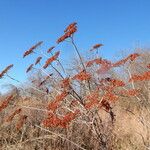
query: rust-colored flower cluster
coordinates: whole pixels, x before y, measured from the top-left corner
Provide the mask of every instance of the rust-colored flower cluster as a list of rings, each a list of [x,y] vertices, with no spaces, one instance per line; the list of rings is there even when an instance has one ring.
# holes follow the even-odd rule
[[[55,56],[53,56],[48,59],[47,60],[45,63],[46,64],[42,67],[45,69],[54,61],[57,59],[60,53],[60,51],[57,52],[53,55]]]
[[[68,77],[64,79],[63,79],[60,84],[61,88],[68,88],[70,85],[70,78]]]
[[[63,117],[61,121],[61,125],[63,128],[67,128],[68,126],[71,122],[73,120],[77,117],[78,114],[80,114],[80,110],[75,110],[75,112],[69,112]]]
[[[49,103],[47,109],[52,111],[55,112],[55,111],[59,106],[60,102],[64,100],[64,99],[69,93],[65,91],[62,92],[62,93],[56,96],[55,100]]]
[[[87,101],[88,101],[85,105],[86,110],[87,109],[90,109],[99,103],[99,91],[97,90],[91,93],[91,94],[86,96]]]
[[[41,41],[39,42],[30,48],[29,50],[25,51],[24,55],[23,53],[23,58],[29,55],[34,52],[35,49],[43,43],[43,41]]]
[[[74,112],[69,112],[64,116],[63,116],[61,120],[59,117],[58,118],[56,114],[50,113],[48,117],[44,120],[43,120],[42,124],[46,127],[58,127],[67,128],[71,121],[75,119],[80,112],[81,111],[77,110]]]
[[[95,44],[90,51],[92,51],[101,47],[102,46],[104,45],[102,44]]]
[[[82,71],[74,76],[72,79],[75,80],[81,80],[79,81],[90,80],[91,78],[91,74],[90,74],[83,70],[84,71]]]
[[[97,71],[98,75],[100,73],[104,73],[108,71],[112,66],[112,65],[111,61],[109,61],[105,59],[100,58],[96,58],[96,59],[91,60],[86,63],[86,67],[90,67],[95,63],[98,65],[102,65],[100,67]]]
[[[14,100],[13,99],[13,95],[11,95],[7,97],[6,100],[3,101],[0,105],[0,112],[3,110],[9,105],[10,101]]]
[[[62,42],[66,39],[70,37],[72,36],[70,35],[73,35],[77,30],[77,25],[76,27],[77,23],[76,22],[72,23],[66,28],[64,32],[66,33],[58,39],[57,42],[58,43]]]
[[[146,71],[148,72],[145,72],[141,75],[132,75],[132,76],[129,80],[129,82],[136,81],[141,81],[150,80],[150,71]]]
[[[117,62],[112,64],[112,67],[120,67],[120,66],[125,64],[128,60],[126,57],[125,59],[123,59],[119,61],[117,61]]]
[[[112,67],[112,65],[110,61],[104,59],[102,62],[101,66],[96,72],[99,74],[103,74],[110,70]]]
[[[12,64],[8,66],[0,73],[0,80],[13,66],[13,64]]]
[[[57,117],[58,116],[52,113],[49,113],[48,117],[42,121],[42,123],[44,127],[58,127],[61,123],[61,119]]]
[[[125,86],[125,84],[122,80],[116,79],[106,78],[105,80],[110,83],[111,83],[113,87],[116,87]]]
[[[98,64],[102,64],[102,58],[97,58],[92,60],[91,60],[86,63],[86,67],[91,67],[94,63]]]
[[[112,64],[112,67],[120,67],[120,66],[125,64],[128,60],[133,61],[138,57],[141,55],[137,53],[132,53],[134,54],[131,54],[127,57],[126,58],[121,60],[117,62]]]
[[[147,68],[150,69],[150,64],[149,65],[148,63]]]
[[[130,61],[134,61],[136,58],[140,56],[140,54],[136,53],[129,55],[128,58]]]

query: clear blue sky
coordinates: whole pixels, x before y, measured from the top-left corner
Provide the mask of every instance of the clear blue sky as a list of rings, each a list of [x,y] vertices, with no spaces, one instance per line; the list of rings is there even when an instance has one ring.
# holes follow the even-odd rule
[[[38,41],[43,40],[44,42],[43,49],[45,50],[49,47],[55,44],[55,40],[62,34],[65,27],[70,23],[74,21],[78,22],[78,31],[76,34],[77,43],[83,53],[92,45],[96,43],[102,43],[105,45],[102,49],[101,54],[107,58],[111,58],[116,55],[117,57],[119,50],[127,50],[128,52],[134,50],[135,46],[137,45],[149,47],[150,45],[150,0],[0,0],[0,71],[9,64],[13,63],[15,66],[10,73],[17,78],[22,81],[27,77],[23,74],[25,73],[25,68],[33,61],[33,57],[29,57],[23,60],[22,57],[23,52],[31,46]],[[73,55],[71,47],[66,43],[64,43],[61,49],[62,57],[64,61],[68,62],[69,55]],[[0,80],[0,84],[8,82],[8,80]]]

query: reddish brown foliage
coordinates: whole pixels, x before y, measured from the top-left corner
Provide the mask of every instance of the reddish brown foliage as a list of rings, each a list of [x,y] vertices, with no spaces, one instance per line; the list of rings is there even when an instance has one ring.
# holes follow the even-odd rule
[[[60,53],[60,51],[56,52],[54,56],[53,56],[48,59],[47,60],[45,63],[46,64],[42,67],[45,69],[54,61],[57,59]]]
[[[23,53],[23,58],[31,54],[31,52],[32,54],[34,50],[44,42],[42,41],[39,42],[30,48],[29,50],[25,51],[24,55]]]
[[[8,66],[0,73],[0,80],[13,66],[13,64],[12,64]]]
[[[148,63],[147,68],[150,69],[150,64],[149,65]]]

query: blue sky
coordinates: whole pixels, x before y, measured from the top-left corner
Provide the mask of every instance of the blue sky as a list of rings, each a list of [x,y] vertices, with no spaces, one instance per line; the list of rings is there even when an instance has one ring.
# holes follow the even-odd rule
[[[75,37],[77,45],[81,48],[81,53],[85,53],[93,44],[98,43],[103,43],[105,46],[101,50],[101,55],[107,58],[113,58],[113,56],[119,56],[119,52],[123,50],[127,51],[127,53],[132,52],[136,46],[146,47],[150,46],[150,0],[0,0],[0,71],[4,68],[9,64],[13,63],[14,67],[10,73],[16,78],[22,81],[26,80],[25,69],[33,60],[34,56],[22,59],[22,54],[35,43],[42,40],[44,41],[43,49],[44,51],[49,47],[55,44],[56,39],[62,34],[65,27],[70,23],[76,21],[78,24],[78,31]],[[73,56],[74,54],[73,50],[68,43],[65,43],[60,46],[61,50],[62,60],[67,63],[70,56]],[[0,84],[10,83],[10,80],[5,79],[0,81]]]

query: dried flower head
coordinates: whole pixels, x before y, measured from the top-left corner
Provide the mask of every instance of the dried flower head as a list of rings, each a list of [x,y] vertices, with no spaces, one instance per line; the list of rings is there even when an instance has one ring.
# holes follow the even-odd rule
[[[117,62],[112,64],[113,67],[120,67],[120,66],[125,64],[128,60],[133,61],[138,57],[141,55],[137,53],[132,53],[134,54],[131,54],[127,57],[126,58],[119,61],[117,61]]]
[[[53,55],[55,56],[53,56],[48,59],[47,60],[44,65],[43,68],[46,69],[53,61],[57,60],[58,57],[60,53],[60,51],[57,52]]]
[[[60,126],[64,128],[67,128],[68,126],[71,122],[71,121],[75,119],[80,112],[80,110],[76,110],[75,112],[69,112],[65,115],[61,121]]]
[[[44,119],[42,122],[43,126],[46,127],[58,127],[61,123],[61,119],[57,117],[58,116],[52,113],[49,113],[49,114],[48,118]]]
[[[74,22],[70,24],[69,24],[65,30],[64,31],[64,32],[68,32],[69,31],[77,25],[77,24],[78,23]]]
[[[125,64],[128,60],[128,58],[124,59],[121,59],[123,60],[117,61],[117,62],[112,64],[112,67],[120,67],[120,66]]]
[[[127,57],[132,61],[134,61],[136,58],[140,56],[140,54],[136,53],[132,54]]]
[[[99,95],[100,97],[99,92],[97,89],[96,91],[92,92],[88,95],[86,97],[87,102],[88,101],[85,105],[86,110],[87,109],[90,109],[99,103]]]
[[[47,75],[44,80],[40,82],[39,86],[43,85],[53,74],[52,72],[51,74]]]
[[[39,62],[40,64],[40,62],[42,58],[43,57],[38,57],[36,60],[35,64],[36,66]]]
[[[64,32],[66,33],[60,37],[57,41],[57,43],[63,42],[64,40],[72,36],[77,30],[77,26],[75,25],[78,23],[73,23],[71,24],[66,28]]]
[[[112,92],[107,92],[103,95],[103,99],[104,99],[108,101],[114,102],[115,101],[119,98],[117,95]]]
[[[8,66],[0,73],[0,80],[13,66],[13,64],[12,64]]]
[[[101,47],[105,45],[102,44],[95,44],[92,48],[92,49],[89,50],[92,51]]]
[[[27,68],[26,73],[27,73],[32,70],[32,69],[34,65],[32,64]]]
[[[47,51],[47,53],[49,53],[56,47],[54,46],[50,47]]]
[[[91,60],[86,63],[86,67],[91,67],[94,63],[98,64],[102,64],[103,61],[102,58],[98,58]]]
[[[39,42],[30,48],[29,50],[25,51],[24,55],[23,53],[23,58],[29,55],[34,52],[35,49],[43,43],[43,41],[41,41]]]
[[[111,61],[109,61],[105,59],[103,59],[101,63],[101,67],[96,71],[98,74],[103,74],[110,70],[112,68],[112,64]]]
[[[72,79],[75,80],[81,80],[79,81],[90,80],[91,79],[91,75],[84,70],[74,76]]]
[[[68,88],[70,85],[70,78],[66,78],[62,80],[60,84],[61,88]]]
[[[107,80],[109,82],[115,87],[125,86],[125,83],[123,81],[116,79],[110,79],[109,81]]]
[[[62,93],[56,96],[55,100],[49,103],[47,109],[53,111],[54,112],[59,106],[60,102],[64,100],[64,99],[68,94],[68,92],[64,91]]]

